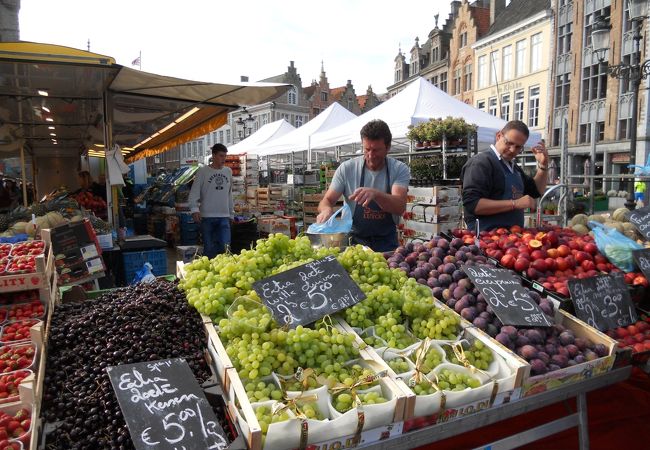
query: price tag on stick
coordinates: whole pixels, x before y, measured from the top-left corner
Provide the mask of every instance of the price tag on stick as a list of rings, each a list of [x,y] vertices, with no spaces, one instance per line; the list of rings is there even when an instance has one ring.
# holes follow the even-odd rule
[[[646,240],[650,240],[650,206],[645,207],[631,211],[628,218],[631,223],[634,224],[638,231],[644,236]]]
[[[196,448],[218,450],[227,449],[228,443],[225,434],[186,361],[181,358],[115,366],[107,368],[109,377],[128,427],[135,448],[141,450],[175,450]]]
[[[510,271],[506,269],[498,269],[489,267],[463,266],[463,270],[484,297],[499,319],[505,325],[532,327],[539,326],[544,327],[553,326],[553,319],[544,314],[537,304],[529,295],[527,289],[521,285],[521,280]]]
[[[253,287],[263,302],[270,310],[276,321],[281,325],[287,325],[292,328],[311,323],[325,316],[347,308],[364,299],[365,295],[337,260],[335,256],[329,256],[281,273],[254,283]]]
[[[601,331],[605,331],[634,323],[638,320],[637,315],[630,297],[628,289],[621,274],[613,274],[581,279],[572,279],[568,281],[568,286],[577,317],[591,326]]]

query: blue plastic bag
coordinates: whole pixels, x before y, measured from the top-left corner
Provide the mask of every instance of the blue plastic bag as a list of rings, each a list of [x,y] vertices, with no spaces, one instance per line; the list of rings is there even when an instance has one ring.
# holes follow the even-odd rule
[[[640,244],[629,238],[613,228],[609,228],[598,222],[590,221],[589,225],[592,229],[598,249],[613,264],[620,269],[626,272],[631,272],[635,270],[635,263],[633,258],[632,251],[643,248]]]
[[[151,271],[153,267],[149,262],[145,262],[142,267],[135,275],[133,280],[130,284],[143,283],[149,283],[154,282],[156,278]]]
[[[343,207],[333,213],[331,217],[326,222],[320,223],[314,223],[309,226],[307,232],[315,234],[330,233],[350,233],[352,226],[352,213],[346,202]],[[336,217],[341,213],[341,218],[339,221]]]

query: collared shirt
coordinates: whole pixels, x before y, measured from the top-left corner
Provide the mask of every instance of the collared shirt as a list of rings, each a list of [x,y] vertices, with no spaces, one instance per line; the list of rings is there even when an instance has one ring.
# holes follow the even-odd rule
[[[499,160],[503,161],[508,169],[509,169],[511,173],[514,173],[515,165],[515,161],[506,161],[497,150],[494,145],[490,145],[491,148],[494,152]]]

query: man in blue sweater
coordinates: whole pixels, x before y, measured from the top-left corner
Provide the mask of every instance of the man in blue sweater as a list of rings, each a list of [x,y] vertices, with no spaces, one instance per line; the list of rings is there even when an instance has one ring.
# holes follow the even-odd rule
[[[208,166],[201,167],[196,173],[189,197],[189,202],[193,219],[196,223],[200,223],[204,249],[203,255],[212,258],[225,251],[225,246],[231,243],[230,221],[234,218],[234,204],[232,196],[232,172],[230,168],[225,166],[227,149],[223,144],[217,143],[212,148],[212,163]]]
[[[534,177],[527,176],[517,164],[515,159],[522,151],[529,136],[528,126],[520,121],[510,121],[496,135],[496,142],[491,148],[469,159],[462,169],[461,176],[463,192],[462,196],[465,213],[465,221],[469,229],[476,232],[515,225],[524,226],[524,210],[536,206],[536,199],[544,193],[547,183],[548,153],[543,141],[531,149],[537,162],[537,169]],[[476,230],[476,219],[479,219],[479,230]]]

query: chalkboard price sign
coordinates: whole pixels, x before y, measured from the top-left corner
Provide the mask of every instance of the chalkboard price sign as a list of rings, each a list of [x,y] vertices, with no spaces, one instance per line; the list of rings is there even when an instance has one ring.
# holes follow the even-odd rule
[[[646,240],[650,240],[650,206],[634,210],[629,213],[629,220],[645,238]]]
[[[364,299],[365,295],[340,264],[333,255],[295,268],[253,283],[253,287],[278,323],[293,328],[311,323],[325,316],[347,308]]]
[[[543,313],[535,301],[531,298],[526,289],[521,284],[520,279],[507,269],[499,269],[488,267],[463,266],[464,271],[486,300],[502,323],[506,325],[529,327],[539,326],[544,327],[552,326],[552,319]]]
[[[646,278],[650,280],[650,249],[645,249],[633,250],[633,256],[637,264],[638,268],[642,271]]]
[[[575,309],[577,317],[591,326],[603,331],[629,325],[637,321],[637,316],[626,285],[621,274],[612,274],[580,279],[572,279],[568,281],[568,286]]]
[[[178,450],[198,448],[217,450],[225,449],[228,444],[223,430],[219,424],[209,404],[185,360],[181,358],[171,359],[108,367],[108,373],[135,447],[140,450]]]

